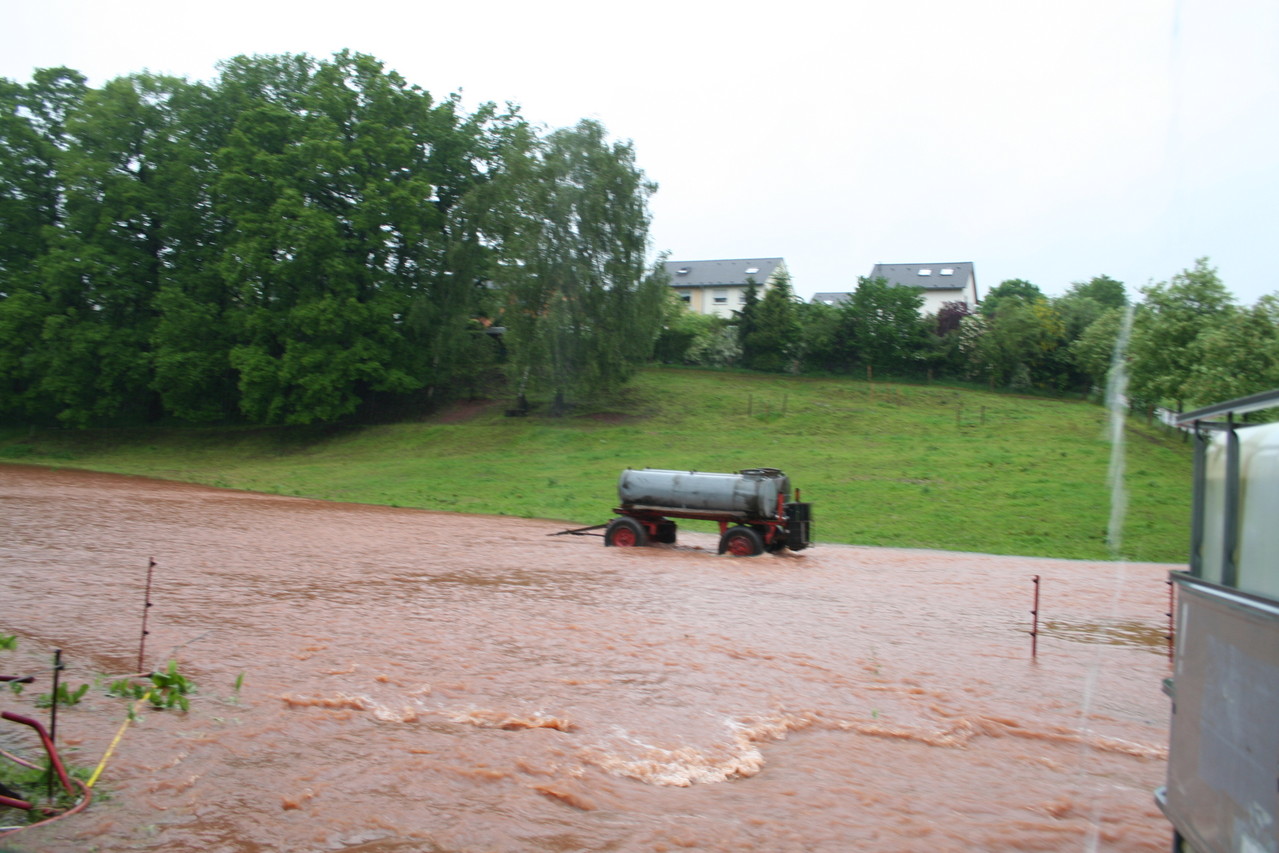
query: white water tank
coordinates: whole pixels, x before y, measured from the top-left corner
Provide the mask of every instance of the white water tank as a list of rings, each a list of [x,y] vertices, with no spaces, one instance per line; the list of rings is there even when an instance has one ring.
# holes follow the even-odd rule
[[[623,470],[618,483],[618,498],[624,506],[647,507],[734,514],[747,518],[771,519],[777,515],[780,495],[784,503],[789,498],[789,478],[779,470],[769,468],[749,469],[734,473],[717,473],[646,468]]]

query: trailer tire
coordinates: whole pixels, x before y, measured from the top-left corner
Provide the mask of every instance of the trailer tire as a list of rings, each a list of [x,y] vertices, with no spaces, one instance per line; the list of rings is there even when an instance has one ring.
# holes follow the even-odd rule
[[[764,549],[763,540],[756,531],[749,527],[740,525],[731,528],[721,537],[719,548],[719,554],[727,553],[735,557],[754,556],[762,553]]]
[[[613,520],[606,529],[604,536],[606,546],[621,547],[635,547],[647,545],[648,535],[644,525],[635,519],[623,516]]]

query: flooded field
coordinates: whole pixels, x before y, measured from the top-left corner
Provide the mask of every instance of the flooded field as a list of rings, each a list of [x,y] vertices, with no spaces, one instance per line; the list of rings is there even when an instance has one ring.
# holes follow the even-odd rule
[[[0,673],[46,670],[54,647],[63,649],[72,686],[137,669],[147,562],[156,559],[146,666],[173,660],[200,686],[188,713],[146,711],[127,729],[84,814],[0,839],[17,851],[361,851],[944,851],[1167,850],[1171,833],[1151,797],[1163,780],[1169,706],[1159,684],[1171,672],[1166,651],[1167,567],[836,546],[743,560],[717,556],[710,532],[683,533],[677,546],[612,550],[593,537],[549,536],[566,524],[327,503],[80,472],[0,465],[0,632],[20,635],[18,649],[0,653]],[[95,767],[124,719],[129,704],[94,687],[81,705],[59,711],[59,740],[74,763]],[[0,709],[31,713],[34,695],[50,689],[47,673],[21,696],[0,691]],[[1038,660],[1030,658],[1031,580],[1043,577]],[[30,752],[26,734],[0,722],[0,748]],[[822,496],[814,494],[818,538]]]

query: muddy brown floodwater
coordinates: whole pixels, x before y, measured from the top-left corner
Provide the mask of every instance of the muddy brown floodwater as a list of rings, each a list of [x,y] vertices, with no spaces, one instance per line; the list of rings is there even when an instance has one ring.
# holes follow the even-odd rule
[[[136,669],[147,560],[156,558],[146,666],[172,659],[200,686],[188,714],[147,711],[125,732],[84,813],[0,840],[19,851],[362,851],[932,851],[1165,850],[1171,835],[1151,796],[1163,780],[1169,708],[1160,683],[1170,672],[1164,641],[1168,567],[840,546],[746,559],[716,556],[710,532],[681,533],[679,546],[611,550],[592,537],[548,536],[566,524],[321,502],[82,472],[0,465],[0,630],[21,636],[17,650],[0,653],[0,670],[44,669],[54,647],[63,649],[70,685]],[[59,713],[59,739],[74,763],[95,767],[125,717],[128,704],[95,688],[82,704]],[[1041,574],[1043,626],[1037,663],[1030,660],[1031,579]],[[48,676],[21,696],[0,692],[0,708],[29,713]],[[26,735],[0,723],[0,747],[28,750]]]

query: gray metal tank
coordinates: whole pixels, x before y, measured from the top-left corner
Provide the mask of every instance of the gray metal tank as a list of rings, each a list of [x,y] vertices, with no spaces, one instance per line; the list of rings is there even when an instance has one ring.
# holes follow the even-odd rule
[[[618,496],[623,506],[664,508],[740,515],[749,518],[773,519],[778,515],[779,494],[784,502],[789,498],[790,489],[789,478],[779,470],[768,468],[748,469],[735,473],[716,473],[645,468],[623,470],[618,483]]]

